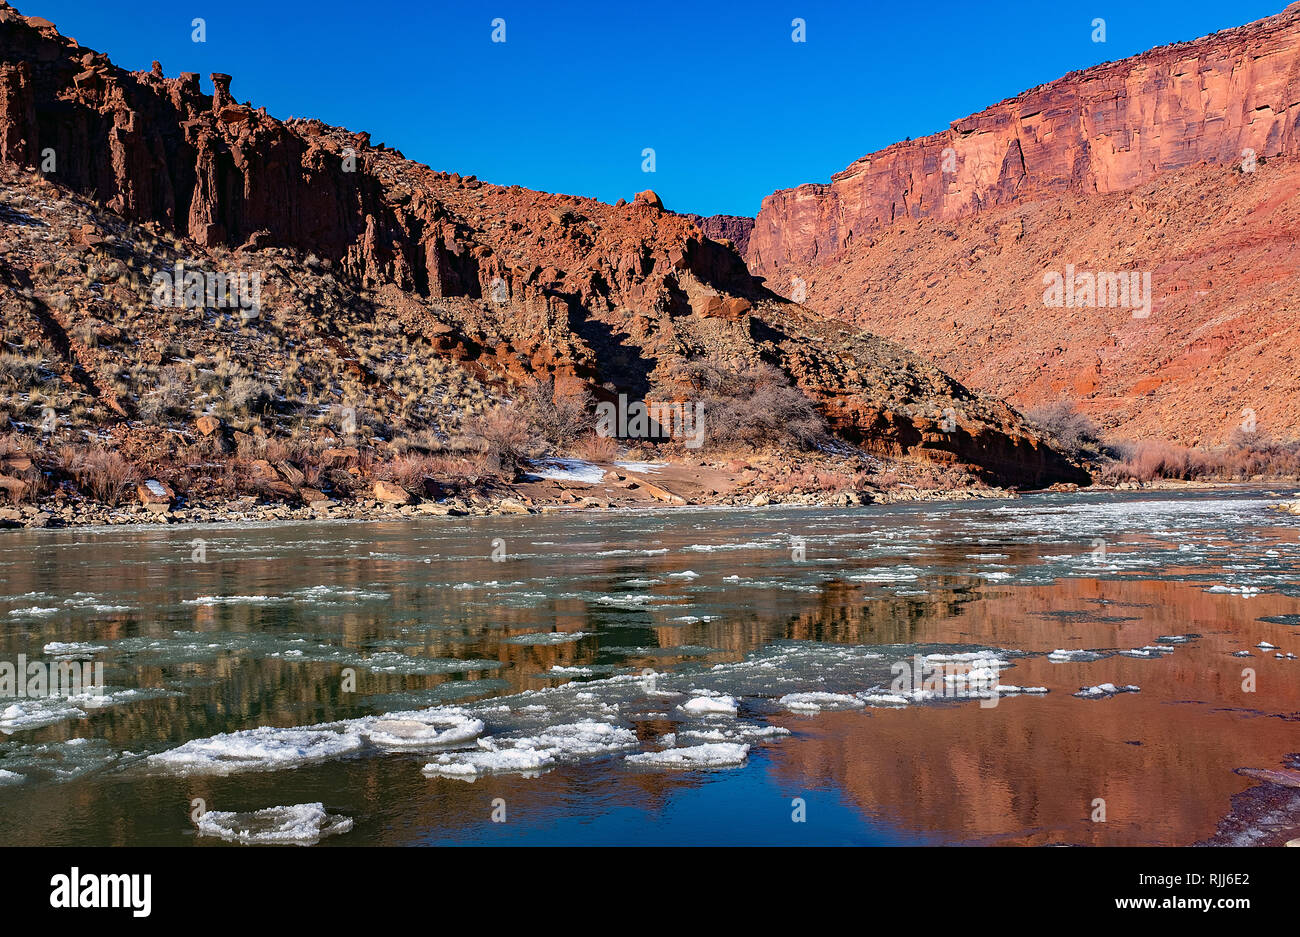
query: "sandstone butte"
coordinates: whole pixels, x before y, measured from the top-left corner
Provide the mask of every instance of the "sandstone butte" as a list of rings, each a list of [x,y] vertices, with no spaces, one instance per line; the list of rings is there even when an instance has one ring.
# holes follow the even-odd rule
[[[1003,401],[967,390],[923,358],[768,292],[727,240],[714,240],[692,220],[664,210],[653,192],[617,205],[499,185],[429,168],[362,134],[308,120],[280,120],[234,96],[230,75],[213,74],[213,94],[202,93],[196,73],[128,72],[41,21],[0,2],[0,165],[31,188],[8,220],[29,215],[51,229],[41,238],[20,222],[0,262],[5,325],[44,335],[74,379],[139,433],[150,427],[133,417],[134,395],[114,390],[130,378],[86,332],[111,336],[109,299],[130,305],[137,349],[178,340],[199,360],[233,351],[282,392],[288,379],[280,368],[305,348],[374,396],[401,399],[392,382],[428,365],[450,365],[498,398],[526,374],[581,380],[598,395],[672,396],[674,376],[685,362],[706,361],[733,369],[765,361],[778,367],[818,405],[841,437],[878,455],[924,459],[968,469],[992,481],[1033,485],[1086,478]],[[101,289],[57,291],[58,285],[119,262],[140,271],[181,260],[202,266],[232,265],[265,273],[263,298],[288,352],[271,355],[256,341],[230,347],[200,321],[149,306],[146,280],[127,275]],[[375,368],[359,334],[395,322],[401,329]],[[47,148],[59,156],[57,173],[35,173]],[[72,271],[47,289],[41,271]],[[414,412],[425,413],[422,395],[406,393]],[[50,253],[65,235],[75,253]]]
[[[888,337],[930,357],[963,382],[1024,407],[1063,397],[1076,401],[1113,436],[1157,437],[1194,445],[1215,445],[1254,414],[1260,432],[1279,440],[1300,436],[1300,372],[1295,361],[1300,223],[1300,3],[1271,18],[1074,73],[952,123],[947,130],[864,156],[823,184],[805,184],[764,198],[746,252],[750,267],[786,296],[800,278],[810,307]],[[1145,271],[1152,274],[1153,310],[1140,320],[1124,309],[1045,308],[1043,277],[1068,265],[1091,271]]]

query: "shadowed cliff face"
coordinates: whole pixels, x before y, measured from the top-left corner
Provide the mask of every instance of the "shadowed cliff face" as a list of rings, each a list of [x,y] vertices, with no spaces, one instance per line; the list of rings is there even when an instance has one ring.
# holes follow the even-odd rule
[[[1247,149],[1264,158],[1293,150],[1300,140],[1300,4],[1292,4],[1283,14],[1197,40],[1159,48],[1135,57],[1074,73],[953,123],[948,130],[866,155],[824,184],[807,184],[772,194],[763,201],[747,254],[754,271],[772,278],[788,265],[832,261],[854,242],[903,218],[952,220],[1019,199],[1031,191],[1107,193],[1130,189],[1165,171],[1182,169],[1204,161],[1227,164],[1241,161]]]
[[[764,362],[777,365],[826,412],[838,433],[876,453],[922,457],[969,468],[990,481],[1029,485],[1087,478],[1053,451],[1006,405],[971,393],[924,360],[865,333],[840,328],[765,290],[729,242],[714,240],[690,218],[667,212],[653,192],[618,205],[497,185],[430,169],[361,134],[309,120],[281,121],[232,97],[230,75],[213,74],[213,95],[201,92],[198,75],[128,72],[58,33],[53,25],[0,4],[0,162],[35,170],[52,154],[56,167],[44,180],[93,200],[91,228],[122,217],[152,233],[178,234],[214,263],[232,249],[252,268],[272,249],[292,268],[294,255],[316,254],[381,313],[399,318],[403,328],[490,381],[514,381],[536,372],[576,377],[602,393],[671,393],[685,363],[704,360],[739,370]],[[79,310],[72,308],[59,330],[73,332]]]

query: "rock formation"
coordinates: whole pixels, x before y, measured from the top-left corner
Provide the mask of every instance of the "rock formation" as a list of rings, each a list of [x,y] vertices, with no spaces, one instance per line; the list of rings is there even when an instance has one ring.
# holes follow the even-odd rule
[[[927,355],[963,383],[1026,408],[1065,397],[1095,419],[1111,438],[1152,438],[1211,447],[1238,437],[1284,440],[1300,437],[1300,365],[1295,356],[1300,266],[1300,3],[1275,17],[1073,74],[954,123],[949,131],[865,156],[825,185],[805,185],[767,197],[756,223],[748,257],[772,288],[791,296],[797,278],[808,306]],[[1081,271],[1149,273],[1152,307],[1144,317],[1127,308],[1055,308],[1044,304],[1044,277],[1069,265]]]
[[[1239,163],[1248,149],[1263,158],[1294,151],[1300,138],[1300,2],[1276,16],[1199,39],[1155,49],[1137,56],[1076,72],[952,123],[948,130],[865,155],[825,184],[806,184],[765,197],[755,224],[747,257],[756,273],[772,276],[788,265],[832,261],[852,244],[902,219],[952,220],[1020,199],[1032,191],[1106,193],[1130,189],[1162,172],[1190,167],[1200,162]]]
[[[185,244],[215,257],[235,248],[251,266],[272,262],[269,278],[305,276],[299,257],[326,263],[338,282],[361,292],[349,301],[400,320],[408,340],[417,336],[483,380],[505,384],[536,373],[577,378],[601,395],[627,393],[638,398],[670,386],[681,365],[702,359],[738,368],[773,363],[822,408],[843,437],[879,453],[921,456],[973,469],[988,478],[1026,484],[1081,477],[1006,405],[971,393],[932,366],[870,335],[852,333],[766,291],[733,248],[708,236],[690,219],[667,212],[652,191],[620,206],[496,185],[419,165],[367,136],[309,120],[281,121],[235,98],[230,75],[213,74],[213,95],[204,94],[195,73],[167,79],[160,64],[148,72],[128,72],[58,33],[54,26],[0,3],[0,155],[9,165],[36,169],[51,152],[57,165],[43,180],[88,197],[121,219],[186,239]],[[344,330],[323,343],[354,380],[376,393],[384,378],[367,368]],[[43,318],[45,330],[89,362],[99,353],[78,344],[79,310],[75,307]],[[99,238],[97,214],[85,236]],[[149,265],[158,257],[122,258]]]

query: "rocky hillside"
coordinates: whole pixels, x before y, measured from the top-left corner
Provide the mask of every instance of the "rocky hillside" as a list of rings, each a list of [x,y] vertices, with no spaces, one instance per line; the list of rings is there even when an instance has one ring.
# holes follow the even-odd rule
[[[1,252],[9,419],[22,429],[47,418],[65,435],[190,440],[195,419],[209,415],[270,437],[342,410],[356,415],[377,450],[399,438],[443,442],[508,398],[531,376],[579,383],[600,398],[684,399],[699,391],[694,376],[704,364],[721,384],[739,386],[762,365],[772,366],[815,403],[841,438],[880,455],[930,458],[995,480],[1031,484],[1081,477],[1004,403],[972,393],[923,359],[767,292],[734,250],[663,207],[653,192],[616,205],[504,186],[427,168],[366,136],[308,120],[281,121],[233,97],[230,76],[212,75],[214,94],[202,93],[197,75],[125,71],[41,21],[0,4],[0,158],[7,168]],[[168,305],[157,300],[158,277],[180,285],[189,276],[258,279],[261,293],[253,316],[226,292]]]
[[[749,264],[774,288],[789,295],[799,277],[810,306],[924,352],[963,382],[1025,407],[1064,396],[1078,401],[1114,435],[1163,438],[1194,445],[1214,445],[1244,423],[1282,439],[1300,435],[1294,336],[1300,132],[1300,3],[1274,17],[1073,74],[953,123],[948,131],[866,155],[824,185],[804,185],[765,198],[750,241]],[[1145,316],[1130,308],[1053,308],[1045,302],[1044,276],[1068,267],[1080,271],[1149,273],[1152,305]]]
[[[1286,441],[1300,436],[1300,354],[1296,339],[1300,316],[1300,161],[1288,156],[1261,163],[1251,175],[1212,164],[1170,174],[1125,193],[1032,198],[951,222],[929,220],[902,222],[849,249],[837,262],[789,268],[805,278],[808,304],[927,354],[960,381],[1007,398],[1023,409],[1064,398],[1073,402],[1113,438],[1162,439],[1190,446],[1216,447],[1253,426],[1256,436]],[[1084,271],[1150,270],[1153,299],[1148,317],[1135,317],[1130,308],[1053,308],[1043,305],[1044,271],[1063,271],[1067,262]]]

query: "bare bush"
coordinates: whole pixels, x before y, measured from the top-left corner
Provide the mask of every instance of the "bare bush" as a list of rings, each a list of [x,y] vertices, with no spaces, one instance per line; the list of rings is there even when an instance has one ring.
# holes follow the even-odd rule
[[[258,409],[270,399],[270,389],[267,385],[248,376],[240,376],[232,379],[226,387],[223,396],[226,405],[234,412],[248,413]]]
[[[595,462],[608,462],[616,459],[621,448],[618,440],[612,437],[594,433],[580,437],[570,448],[569,452],[579,458]]]
[[[589,392],[577,382],[558,382],[548,378],[533,378],[523,384],[518,395],[517,407],[534,431],[557,450],[563,450],[591,429],[594,421],[590,413],[593,401]]]
[[[118,453],[101,447],[94,447],[75,454],[68,469],[80,489],[97,500],[110,505],[117,505],[127,498],[141,478],[139,471],[126,459]]]
[[[1066,453],[1075,456],[1089,452],[1094,453],[1100,451],[1100,436],[1098,427],[1091,419],[1077,409],[1074,403],[1065,399],[1049,402],[1026,411],[1025,416],[1042,430]]]
[[[732,371],[703,363],[690,365],[687,374],[703,405],[707,435],[711,444],[721,447],[745,446],[756,448],[772,445],[811,448],[826,437],[826,423],[814,403],[792,384],[783,372],[770,364],[760,363],[741,370]]]
[[[472,439],[477,441],[490,469],[501,476],[513,478],[518,472],[523,461],[536,452],[539,446],[530,422],[515,404],[496,408],[470,422],[466,428],[466,434]]]

